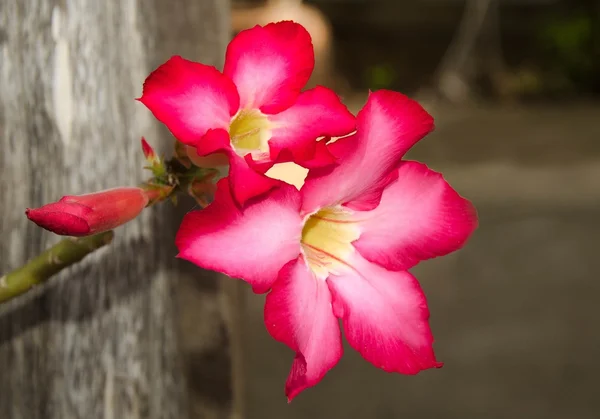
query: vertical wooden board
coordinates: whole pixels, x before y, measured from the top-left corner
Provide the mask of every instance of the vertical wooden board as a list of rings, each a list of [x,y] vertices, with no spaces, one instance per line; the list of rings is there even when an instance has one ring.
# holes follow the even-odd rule
[[[145,134],[155,145],[162,141],[166,150],[172,139],[134,99],[140,95],[142,83],[148,72],[174,53],[219,64],[228,36],[228,3],[217,0],[122,0],[114,3],[89,0],[4,0],[0,5],[0,140],[1,144],[0,213],[0,272],[15,268],[59,238],[39,229],[25,219],[23,209],[58,199],[63,194],[78,194],[121,185],[136,185],[142,178],[139,137]],[[6,418],[181,418],[189,415],[189,399],[186,358],[182,348],[179,324],[181,311],[194,308],[178,306],[176,280],[185,275],[173,257],[175,253],[172,242],[179,219],[175,211],[166,206],[148,211],[138,220],[117,230],[115,243],[41,288],[0,308],[0,413]],[[206,286],[199,292],[208,306],[195,308],[200,329],[205,331],[204,350],[218,351],[228,363],[227,341],[217,341],[211,331],[225,328],[217,286]],[[196,417],[226,417],[230,411],[231,396],[227,393]],[[229,383],[229,367],[218,371]]]

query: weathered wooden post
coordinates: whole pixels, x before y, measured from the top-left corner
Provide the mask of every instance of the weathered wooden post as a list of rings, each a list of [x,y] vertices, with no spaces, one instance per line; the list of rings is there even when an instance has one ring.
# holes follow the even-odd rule
[[[139,219],[117,230],[114,243],[41,288],[0,307],[0,417],[13,419],[91,419],[229,417],[233,412],[229,334],[220,291],[211,278],[198,278],[200,272],[194,269],[195,292],[180,292],[181,285],[191,288],[189,275],[174,258],[173,236],[180,218],[167,204],[149,210]],[[225,0],[3,0],[0,4],[0,230],[0,273],[17,267],[59,239],[41,230],[24,218],[24,209],[56,200],[63,194],[78,194],[121,185],[136,185],[142,178],[139,138],[143,135],[156,146],[171,147],[172,138],[134,98],[140,96],[142,83],[148,73],[174,53],[220,66],[229,34],[229,2]]]

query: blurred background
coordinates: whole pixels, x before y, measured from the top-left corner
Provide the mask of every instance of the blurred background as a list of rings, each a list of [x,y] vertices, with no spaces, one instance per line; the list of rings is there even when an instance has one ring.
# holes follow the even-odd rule
[[[227,41],[240,30],[288,18],[302,23],[312,34],[317,63],[310,85],[323,84],[335,89],[354,113],[363,106],[369,90],[394,89],[418,99],[436,118],[436,131],[414,147],[408,156],[442,172],[455,189],[475,203],[481,225],[462,251],[418,265],[414,270],[428,296],[436,353],[446,366],[414,376],[388,374],[373,367],[346,345],[343,359],[317,387],[307,390],[288,405],[283,390],[294,353],[271,338],[263,325],[264,296],[254,295],[244,283],[200,272],[193,265],[173,259],[177,249],[169,247],[182,214],[192,207],[183,205],[177,214],[158,208],[120,230],[116,244],[84,268],[0,309],[0,417],[15,419],[227,418],[240,419],[600,419],[600,241],[600,0],[112,0],[0,0],[0,140],[3,144],[0,189],[1,231],[9,240],[0,241],[0,265],[12,270],[56,239],[26,222],[22,209],[49,203],[66,193],[77,194],[141,180],[139,135],[168,150],[171,138],[140,105],[132,104],[147,73],[174,54],[220,66]]]
[[[437,354],[446,366],[411,377],[390,375],[371,366],[348,347],[340,364],[317,386],[287,405],[281,394],[294,353],[271,339],[262,322],[263,298],[247,292],[243,350],[246,383],[247,417],[259,419],[344,418],[471,418],[590,419],[600,417],[599,339],[600,257],[600,102],[600,2],[593,0],[310,0],[276,0],[268,1],[233,1],[233,31],[280,19],[297,19],[312,32],[317,53],[317,68],[312,82],[334,86],[354,112],[363,105],[368,89],[396,89],[419,99],[436,118],[436,131],[412,149],[408,157],[422,161],[443,174],[457,190],[477,205],[481,225],[462,252],[421,264],[413,270],[428,295]]]

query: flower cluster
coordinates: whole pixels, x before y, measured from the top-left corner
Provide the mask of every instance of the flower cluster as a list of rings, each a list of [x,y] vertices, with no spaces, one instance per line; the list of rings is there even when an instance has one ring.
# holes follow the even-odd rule
[[[314,65],[314,53],[310,36],[302,26],[288,21],[256,27],[239,33],[228,46],[223,72],[204,64],[188,61],[176,55],[153,72],[144,83],[143,95],[139,100],[151,110],[158,120],[164,123],[178,140],[191,148],[189,155],[199,165],[225,159],[229,164],[229,179],[232,195],[237,204],[243,206],[247,200],[267,192],[276,186],[277,182],[261,174],[278,162],[292,161],[306,168],[320,168],[336,163],[324,141],[314,141],[322,137],[336,137],[350,134],[355,128],[355,119],[332,90],[320,87],[301,92],[312,72]]]
[[[210,192],[215,197],[206,208],[186,214],[176,238],[179,256],[202,267],[247,281],[256,293],[267,293],[264,314],[267,329],[273,337],[296,352],[285,388],[288,400],[318,383],[343,355],[340,321],[349,345],[371,363],[385,371],[412,374],[442,365],[434,355],[427,303],[418,281],[408,270],[421,261],[453,252],[461,248],[478,224],[474,207],[449,186],[442,176],[418,162],[403,160],[405,153],[434,128],[433,118],[416,102],[399,93],[385,90],[373,92],[355,118],[332,90],[321,86],[303,91],[315,64],[310,35],[301,25],[288,21],[259,26],[239,33],[228,46],[223,71],[175,56],[151,73],[144,84],[141,102],[175,135],[177,160],[191,172],[186,191],[196,197]],[[46,209],[30,210],[29,218],[64,235],[70,229],[59,226],[58,218],[77,221],[79,234],[101,231],[133,218],[151,199],[134,189],[107,195],[71,197]],[[182,182],[172,180],[169,170],[144,140],[142,148],[156,179],[152,184],[168,194]],[[309,170],[301,188],[267,176],[270,167],[288,161]],[[194,168],[228,166],[227,176],[210,185],[216,170],[200,178]],[[102,214],[102,207],[113,212],[112,217],[93,217],[82,223],[85,214]],[[129,211],[116,211],[124,196],[134,202]],[[66,208],[71,213],[48,217],[48,213]]]
[[[414,374],[424,369],[441,366],[434,355],[425,297],[415,277],[408,270],[420,261],[460,249],[478,223],[473,207],[450,187],[439,174],[419,163],[401,160],[406,152],[435,127],[431,116],[416,102],[394,91],[376,91],[354,119],[334,92],[322,86],[301,92],[312,71],[314,59],[310,36],[302,26],[292,22],[281,22],[246,30],[235,37],[228,47],[223,74],[208,66],[174,57],[151,74],[146,81],[141,101],[169,128],[178,140],[193,148],[192,156],[208,156],[219,152],[229,159],[230,175],[218,182],[214,201],[205,209],[188,213],[175,240],[181,257],[207,269],[219,271],[248,282],[256,293],[266,293],[265,324],[271,335],[297,352],[285,387],[288,400],[320,381],[342,356],[341,334],[338,323],[340,318],[349,344],[367,360],[386,371]],[[311,170],[300,190],[262,174],[275,163],[289,160]]]

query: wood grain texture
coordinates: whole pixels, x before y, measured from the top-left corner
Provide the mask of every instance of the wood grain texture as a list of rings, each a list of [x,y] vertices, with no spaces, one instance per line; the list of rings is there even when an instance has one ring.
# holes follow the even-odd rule
[[[176,211],[165,205],[146,212],[141,218],[117,230],[114,243],[66,273],[0,309],[0,417],[20,419],[204,418],[228,418],[232,411],[229,323],[224,320],[227,310],[213,276],[176,261],[172,241],[185,204]],[[173,139],[134,98],[140,95],[143,80],[150,71],[174,53],[220,66],[229,33],[227,0],[131,0],[109,1],[83,0],[2,0],[0,7],[0,219],[0,272],[13,269],[60,239],[27,221],[23,209],[54,201],[64,194],[78,194],[121,185],[134,185],[141,180],[143,160],[138,140],[143,134],[153,144],[167,151]],[[203,371],[202,386],[193,383]]]

